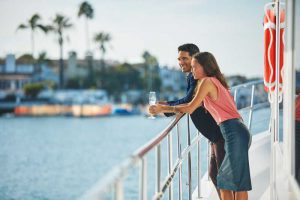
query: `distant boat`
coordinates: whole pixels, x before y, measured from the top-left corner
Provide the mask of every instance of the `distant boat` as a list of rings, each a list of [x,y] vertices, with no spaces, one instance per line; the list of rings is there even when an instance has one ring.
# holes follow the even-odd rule
[[[108,101],[108,96],[106,90],[60,90],[54,91],[50,90],[46,90],[39,93],[39,98],[48,100],[41,103],[37,103],[33,102],[30,104],[23,104],[15,105],[14,112],[15,116],[59,116],[57,115],[80,117],[87,117],[106,116],[111,115],[112,111],[112,105]]]
[[[118,108],[114,110],[113,114],[116,115],[130,115],[133,113],[128,110],[124,108]]]
[[[122,104],[120,105],[115,105],[112,112],[113,115],[123,115],[121,116],[135,115],[140,114],[140,109],[134,107],[130,104]]]
[[[107,116],[111,114],[112,108],[113,107],[109,104],[101,105],[51,105],[46,104],[42,105],[23,105],[17,106],[14,110],[14,114],[17,116],[55,116],[62,115],[66,116],[83,117]]]

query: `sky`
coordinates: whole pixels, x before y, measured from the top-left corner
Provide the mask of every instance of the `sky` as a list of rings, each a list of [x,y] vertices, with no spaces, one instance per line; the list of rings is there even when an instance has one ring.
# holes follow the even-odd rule
[[[194,43],[199,46],[200,51],[208,51],[214,54],[222,71],[226,75],[244,75],[248,77],[263,76],[263,28],[262,24],[264,11],[264,4],[270,1],[263,0],[156,0],[90,0],[89,2],[94,7],[95,15],[89,23],[91,46],[92,51],[95,58],[101,58],[96,43],[91,41],[95,34],[101,32],[111,33],[112,39],[107,50],[106,59],[118,60],[120,62],[142,62],[142,53],[146,50],[158,58],[161,66],[178,67],[177,58],[177,46],[186,43]],[[76,51],[79,58],[83,58],[86,51],[85,27],[84,18],[77,18],[78,7],[82,1],[72,0],[0,0],[0,57],[4,57],[9,53],[13,53],[17,57],[25,53],[31,53],[30,30],[15,31],[20,23],[25,23],[33,14],[38,13],[42,18],[41,22],[48,25],[57,13],[67,16],[74,25],[72,29],[65,31],[70,40],[64,44],[64,57],[68,57],[68,52]],[[35,35],[35,42],[36,54],[46,51],[49,58],[55,59],[59,58],[59,48],[54,34],[45,35],[41,32],[37,31]]]

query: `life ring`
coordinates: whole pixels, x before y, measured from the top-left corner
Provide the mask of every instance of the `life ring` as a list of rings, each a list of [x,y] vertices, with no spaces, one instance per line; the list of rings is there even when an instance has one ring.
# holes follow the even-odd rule
[[[266,91],[271,93],[275,91],[276,69],[276,10],[272,4],[268,4],[265,8],[264,25],[264,83]],[[279,91],[282,92],[282,87],[283,79],[282,81],[283,74],[284,52],[284,39],[285,17],[285,13],[284,9],[280,9],[280,49],[279,54],[280,58],[279,65],[280,70],[279,77]]]

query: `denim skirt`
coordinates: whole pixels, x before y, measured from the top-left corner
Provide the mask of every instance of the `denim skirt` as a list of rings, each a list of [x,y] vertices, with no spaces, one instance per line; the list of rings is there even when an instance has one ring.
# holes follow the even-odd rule
[[[251,142],[251,135],[248,129],[240,119],[232,119],[224,121],[220,125],[220,129],[224,138],[225,142],[224,149],[225,147],[225,156],[223,161],[220,167],[217,177],[217,188],[222,189],[236,191],[247,191],[252,190],[249,162],[248,152]]]

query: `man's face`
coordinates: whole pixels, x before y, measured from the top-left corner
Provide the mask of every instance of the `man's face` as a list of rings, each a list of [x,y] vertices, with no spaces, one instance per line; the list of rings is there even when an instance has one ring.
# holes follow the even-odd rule
[[[191,62],[192,58],[189,54],[188,52],[184,51],[179,51],[178,54],[178,59],[179,65],[182,70],[182,72],[191,72]]]

